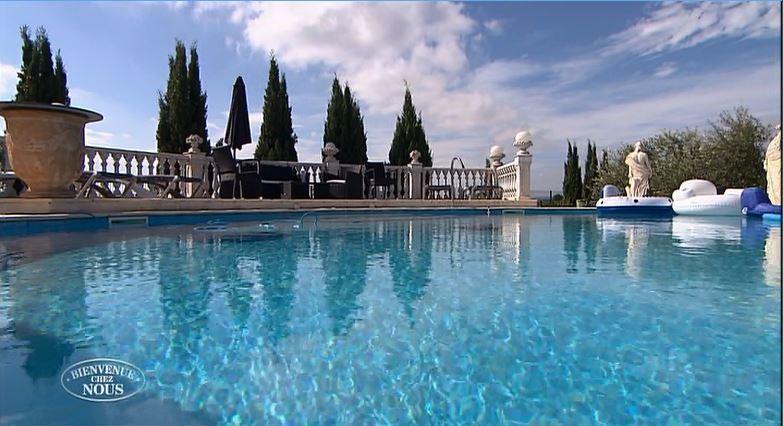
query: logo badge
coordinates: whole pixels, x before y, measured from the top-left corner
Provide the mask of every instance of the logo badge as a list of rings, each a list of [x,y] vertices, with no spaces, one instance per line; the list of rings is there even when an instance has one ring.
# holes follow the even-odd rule
[[[74,364],[65,369],[61,376],[61,385],[69,393],[79,399],[95,402],[107,402],[118,401],[129,398],[142,390],[145,384],[146,380],[142,370],[132,364],[120,360],[108,358],[95,358],[82,361]]]

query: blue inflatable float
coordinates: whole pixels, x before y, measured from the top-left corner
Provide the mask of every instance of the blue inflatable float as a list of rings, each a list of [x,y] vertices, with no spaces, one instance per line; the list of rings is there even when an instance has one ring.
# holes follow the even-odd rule
[[[755,187],[743,189],[741,196],[742,213],[746,215],[760,218],[765,215],[776,215],[780,218],[781,212],[781,206],[771,204],[766,192],[761,188]]]

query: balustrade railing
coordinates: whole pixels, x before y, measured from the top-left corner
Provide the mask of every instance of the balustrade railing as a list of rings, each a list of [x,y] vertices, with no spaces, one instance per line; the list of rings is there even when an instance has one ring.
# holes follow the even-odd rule
[[[529,192],[529,161],[526,169],[518,160],[495,168],[462,168],[424,167],[420,165],[384,166],[391,184],[383,197],[393,199],[416,198],[447,198],[456,199],[479,198],[502,198],[508,200],[518,200],[529,195],[524,193],[524,184],[526,178]],[[197,153],[180,154],[160,153],[87,146],[84,165],[87,172],[99,171],[129,174],[138,176],[175,175],[202,178],[200,194],[188,194],[193,196],[216,197],[219,180],[212,157]],[[259,161],[260,166],[266,164],[291,167],[303,182],[317,183],[324,181],[327,170],[327,163],[267,161]],[[347,164],[338,164],[339,170],[364,173],[363,166]],[[122,188],[112,187],[118,194]],[[185,192],[191,190],[185,184]],[[528,177],[522,176],[526,172]]]
[[[492,198],[493,189],[497,187],[495,172],[492,168],[451,168],[423,167],[425,198],[449,197],[455,199],[465,199],[480,196],[487,198]],[[442,189],[449,188],[443,192],[443,190],[435,191],[439,188]]]
[[[512,162],[508,164],[503,165],[496,168],[498,186],[500,186],[502,193],[502,199],[507,200],[514,200],[518,198],[517,175],[518,168],[517,164]]]

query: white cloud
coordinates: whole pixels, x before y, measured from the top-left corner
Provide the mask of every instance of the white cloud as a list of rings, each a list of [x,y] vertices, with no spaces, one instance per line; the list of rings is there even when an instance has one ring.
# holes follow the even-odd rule
[[[662,64],[659,68],[656,69],[653,75],[658,78],[662,78],[667,77],[677,72],[678,68],[676,64],[672,62],[667,62]]]
[[[95,146],[112,146],[112,140],[115,139],[115,134],[110,132],[102,131],[98,131],[93,129],[89,127],[85,127],[85,141],[86,145]]]
[[[492,20],[484,21],[483,26],[492,34],[497,35],[502,33],[504,25],[502,21],[497,19]]]
[[[627,29],[610,37],[611,44],[608,53],[631,52],[644,55],[658,53],[663,51],[680,49],[723,38],[756,38],[780,36],[780,4],[775,2],[720,3],[716,2],[704,2],[700,3],[666,3]]]
[[[14,96],[16,83],[17,83],[17,69],[13,66],[8,64],[0,63],[0,100],[6,100],[10,99]]]

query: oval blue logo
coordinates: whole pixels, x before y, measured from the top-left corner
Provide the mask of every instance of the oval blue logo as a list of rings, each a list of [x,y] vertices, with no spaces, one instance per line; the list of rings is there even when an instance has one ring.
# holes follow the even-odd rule
[[[120,360],[108,358],[96,358],[82,361],[74,364],[65,369],[61,376],[61,385],[69,393],[79,399],[96,402],[108,402],[117,401],[129,398],[142,390],[146,380],[142,370],[131,364]]]

